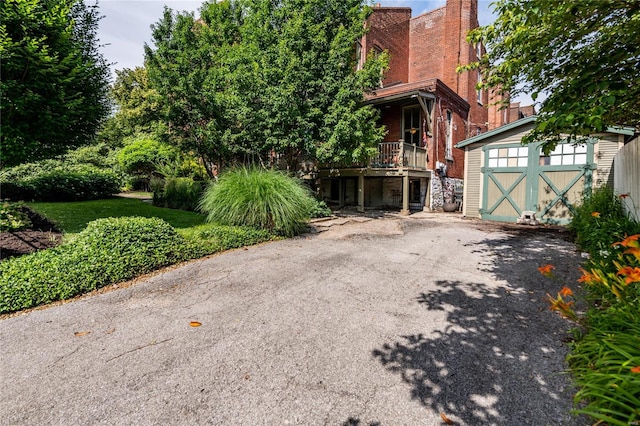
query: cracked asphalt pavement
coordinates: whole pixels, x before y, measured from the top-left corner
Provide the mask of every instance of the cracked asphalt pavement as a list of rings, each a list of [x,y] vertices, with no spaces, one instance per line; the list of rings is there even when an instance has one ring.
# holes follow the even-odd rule
[[[460,425],[581,425],[589,422],[571,416],[573,389],[564,363],[571,324],[547,309],[545,293],[555,294],[564,283],[575,286],[581,256],[561,231],[498,225],[462,219],[458,216],[420,213],[408,217],[344,218],[315,223],[316,233],[224,253],[139,280],[133,285],[0,320],[0,386],[0,424],[117,425],[121,424],[324,425],[441,425],[445,419]],[[536,268],[547,263],[555,264],[557,280],[544,279]]]

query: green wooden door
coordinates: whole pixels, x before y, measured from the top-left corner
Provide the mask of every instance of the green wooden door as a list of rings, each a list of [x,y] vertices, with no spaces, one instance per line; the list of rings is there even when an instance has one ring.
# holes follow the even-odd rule
[[[482,207],[480,211],[482,219],[510,222],[514,222],[521,216],[523,211],[536,211],[536,218],[542,222],[564,224],[569,222],[573,205],[583,197],[585,192],[591,188],[591,180],[592,170],[596,167],[593,163],[594,140],[586,144],[574,147],[570,144],[561,144],[548,156],[541,156],[540,144],[532,144],[524,147],[518,144],[504,145],[488,145],[483,148],[484,154]]]

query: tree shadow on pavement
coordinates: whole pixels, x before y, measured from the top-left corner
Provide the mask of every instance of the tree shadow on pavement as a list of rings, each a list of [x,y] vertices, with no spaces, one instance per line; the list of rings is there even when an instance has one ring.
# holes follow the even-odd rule
[[[565,273],[578,264],[577,257],[568,243],[545,236],[526,239],[505,236],[476,242],[473,247],[484,257],[478,268],[495,276],[495,282],[467,282],[459,280],[443,280],[434,282],[436,290],[420,294],[415,300],[429,311],[441,311],[445,316],[441,328],[427,334],[404,335],[397,342],[385,344],[372,353],[389,371],[398,374],[410,387],[411,397],[437,413],[443,413],[457,424],[478,425],[492,424],[509,425],[571,425],[588,424],[586,420],[570,416],[574,391],[565,372],[566,343],[571,325],[548,310],[543,295],[562,285],[557,282],[546,283],[536,268],[554,258],[557,271],[563,271],[563,279],[574,279],[574,275]]]
[[[371,422],[367,424],[366,424],[359,419],[357,418],[350,417],[344,422],[343,422],[341,426],[380,426],[382,425],[378,422]]]

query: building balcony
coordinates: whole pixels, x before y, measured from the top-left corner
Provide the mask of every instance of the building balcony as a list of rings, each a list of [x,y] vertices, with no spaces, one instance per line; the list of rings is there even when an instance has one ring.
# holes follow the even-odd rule
[[[370,161],[369,167],[374,168],[404,168],[422,170],[426,170],[427,160],[427,149],[400,141],[396,142],[383,142],[378,144],[378,155]]]

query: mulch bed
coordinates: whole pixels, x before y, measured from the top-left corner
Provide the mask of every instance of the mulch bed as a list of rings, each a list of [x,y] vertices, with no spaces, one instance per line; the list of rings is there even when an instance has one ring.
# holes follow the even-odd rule
[[[62,234],[53,223],[26,207],[21,208],[27,214],[33,225],[28,229],[11,232],[4,232],[0,233],[0,259],[18,256],[53,247],[59,245],[62,240]]]

